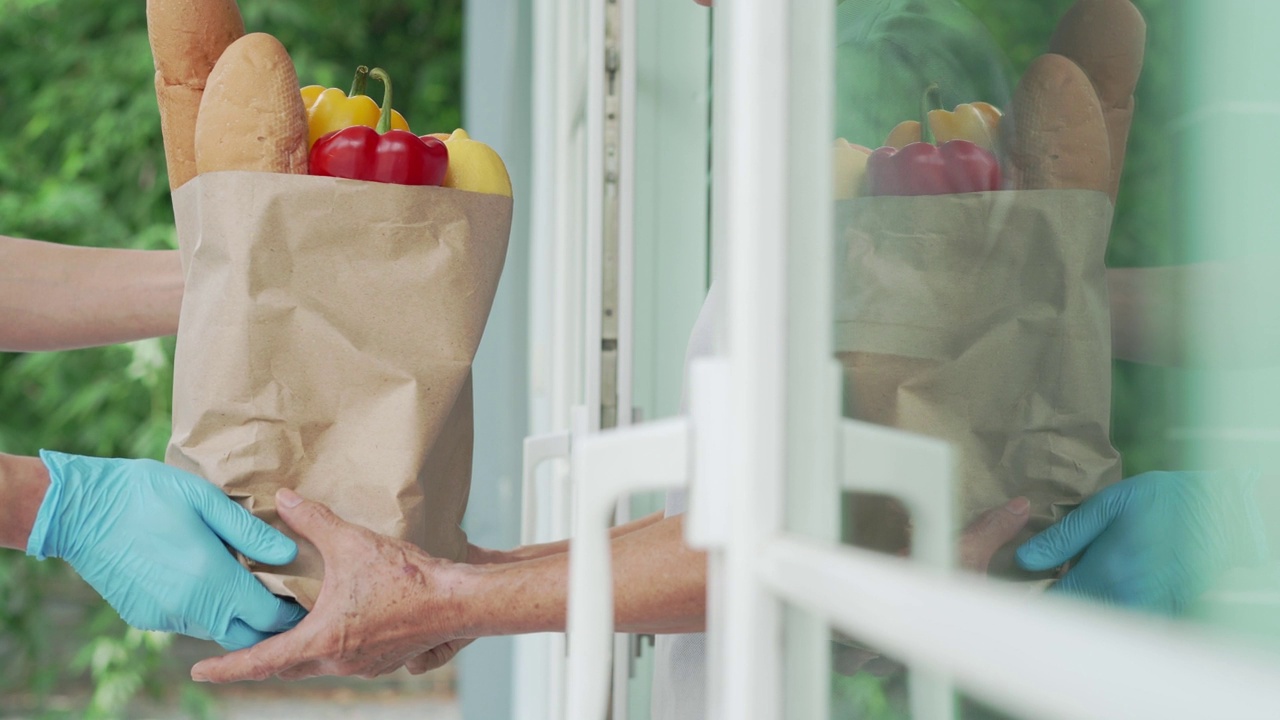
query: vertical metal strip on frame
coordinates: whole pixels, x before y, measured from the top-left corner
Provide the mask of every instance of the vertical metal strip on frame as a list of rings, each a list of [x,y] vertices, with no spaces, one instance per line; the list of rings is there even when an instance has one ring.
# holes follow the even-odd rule
[[[583,403],[588,407],[590,432],[601,428],[601,383],[603,292],[603,262],[605,175],[604,140],[606,70],[605,66],[606,0],[587,0],[586,77],[586,206],[585,253],[584,342],[582,346],[584,369]]]
[[[636,90],[637,62],[637,0],[616,0],[617,8],[615,37],[618,48],[617,82],[618,98],[616,253],[616,301],[615,426],[624,427],[632,425],[633,409],[634,325],[634,246],[636,191],[635,164],[637,113]],[[619,632],[615,639],[613,678],[612,720],[629,720],[631,703],[631,682],[635,636]],[[618,524],[630,521],[633,514],[630,496],[618,500],[615,519]]]
[[[618,342],[617,381],[617,426],[622,427],[632,424],[633,413],[635,281],[636,172],[638,40],[637,0],[618,0],[620,53],[619,77],[620,95],[618,186],[618,255],[617,332]]]
[[[533,433],[546,432],[552,427],[555,399],[551,393],[552,350],[554,343],[555,311],[553,277],[557,221],[555,189],[558,129],[556,109],[559,87],[557,83],[557,2],[533,2],[532,130],[533,138],[530,195],[530,266],[529,270],[530,340],[528,351],[530,372],[529,427]],[[551,720],[555,690],[550,666],[546,661],[551,651],[551,635],[520,635],[514,639],[513,720]],[[546,503],[536,503],[536,493],[550,490],[531,483],[522,483],[522,491],[534,493],[535,497],[521,497],[525,506],[550,511]],[[526,515],[522,518],[522,540],[535,529],[539,518]]]

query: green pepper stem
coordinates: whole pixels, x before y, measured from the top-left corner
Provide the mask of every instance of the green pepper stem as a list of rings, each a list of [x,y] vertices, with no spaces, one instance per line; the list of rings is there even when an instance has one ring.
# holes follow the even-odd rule
[[[939,82],[933,82],[926,89],[922,98],[921,123],[921,138],[924,143],[934,144],[936,139],[929,121],[929,113],[933,110],[943,109]]]
[[[376,133],[383,134],[387,132],[391,129],[391,118],[393,97],[392,94],[392,85],[388,74],[383,68],[374,68],[368,72],[370,77],[381,82],[384,86],[384,94],[379,122],[376,127]]]
[[[366,93],[367,78],[369,74],[369,68],[364,65],[360,65],[356,70],[353,83],[347,97],[355,97]]]

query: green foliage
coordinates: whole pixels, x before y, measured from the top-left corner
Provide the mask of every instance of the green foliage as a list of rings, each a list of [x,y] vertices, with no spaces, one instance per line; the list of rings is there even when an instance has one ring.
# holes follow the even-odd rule
[[[0,234],[82,245],[155,249],[176,247],[143,2],[102,2],[98,0],[0,0]],[[241,0],[247,30],[275,34],[292,54],[302,83],[348,88],[356,64],[382,65],[396,81],[396,105],[417,132],[451,131],[460,124],[463,0]],[[103,456],[162,458],[169,433],[173,340],[161,339],[114,347],[60,353],[0,354],[0,452],[31,455],[41,448]],[[130,697],[153,681],[169,639],[129,629],[101,602],[87,609],[82,627],[54,629],[45,608],[71,590],[90,594],[59,561],[36,563],[15,552],[0,551],[0,693],[21,692],[41,697],[86,676],[94,688],[87,717],[117,717]],[[183,709],[192,716],[208,715],[208,698],[189,686],[180,690]],[[84,645],[73,663],[54,645],[69,635]]]
[[[867,673],[850,676],[832,674],[832,685],[831,720],[907,720],[907,716],[902,709],[889,698],[885,688],[888,681]]]
[[[121,714],[127,707],[134,695],[145,688],[153,695],[158,695],[162,688],[153,679],[172,641],[172,637],[162,633],[146,632],[126,627],[109,608],[102,608],[90,628],[93,638],[79,651],[72,664],[73,670],[89,670],[94,686],[93,693],[83,715],[86,720],[107,720]]]

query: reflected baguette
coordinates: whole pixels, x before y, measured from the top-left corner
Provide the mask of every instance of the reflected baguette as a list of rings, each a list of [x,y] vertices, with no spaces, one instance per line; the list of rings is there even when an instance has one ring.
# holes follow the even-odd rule
[[[1021,79],[1015,91],[1010,116],[1001,126],[1009,158],[1009,181],[1011,189],[1087,189],[1108,192],[1111,186],[1111,164],[1107,128],[1100,103],[1090,80],[1076,64],[1061,55],[1045,54],[1033,61]]]
[[[1138,9],[1128,0],[1078,0],[1060,21],[1050,42],[1050,52],[1063,55],[1078,64],[1092,82],[1100,100],[1108,130],[1111,159],[1111,185],[1109,189],[1113,202],[1116,198],[1123,168],[1129,132],[1135,107],[1134,93],[1142,70],[1146,38],[1146,23]]]

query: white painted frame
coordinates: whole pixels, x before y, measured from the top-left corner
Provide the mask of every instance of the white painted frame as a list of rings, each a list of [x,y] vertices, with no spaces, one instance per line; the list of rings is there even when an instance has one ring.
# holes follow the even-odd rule
[[[815,289],[789,288],[787,271],[796,258],[821,259],[821,248],[789,249],[814,197],[831,197],[822,156],[830,133],[789,133],[803,112],[830,113],[794,105],[814,83],[829,83],[829,65],[800,68],[795,61],[805,43],[829,43],[830,0],[720,3],[716,15],[716,148],[752,148],[753,152],[718,153],[715,164],[717,261],[728,299],[719,357],[697,364],[692,417],[589,437],[573,447],[575,475],[591,478],[591,492],[578,494],[579,514],[571,557],[570,716],[574,720],[603,719],[608,679],[599,677],[613,624],[606,523],[600,508],[641,486],[691,484],[689,541],[711,551],[709,718],[741,720],[821,716],[791,714],[792,707],[825,708],[820,683],[792,682],[781,661],[788,656],[813,664],[815,635],[802,628],[807,643],[793,644],[783,635],[784,603],[803,610],[929,672],[950,675],[979,699],[1029,717],[1069,720],[1280,717],[1280,662],[1228,644],[1186,628],[1044,597],[1033,600],[998,585],[802,535],[787,527],[786,498],[788,418],[797,397],[813,400],[808,410],[829,413],[812,442],[835,453],[841,432],[852,443],[865,429],[843,423],[789,372],[787,348],[799,339],[814,344],[798,350],[816,358],[830,357],[830,340],[814,328],[827,317],[829,297],[822,265],[806,266]],[[790,512],[822,517],[819,494],[808,492]],[[818,373],[815,381],[836,395],[835,373]],[[798,176],[787,154],[817,162]],[[856,454],[845,453],[846,470],[859,470]],[[788,142],[760,143],[762,137],[786,138]]]

